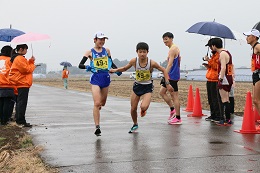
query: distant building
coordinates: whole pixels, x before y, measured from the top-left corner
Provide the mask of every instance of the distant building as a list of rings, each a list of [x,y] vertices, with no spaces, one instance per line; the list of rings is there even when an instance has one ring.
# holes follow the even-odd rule
[[[47,74],[47,65],[43,63],[40,63],[35,65],[39,65],[35,68],[34,73],[35,74]]]

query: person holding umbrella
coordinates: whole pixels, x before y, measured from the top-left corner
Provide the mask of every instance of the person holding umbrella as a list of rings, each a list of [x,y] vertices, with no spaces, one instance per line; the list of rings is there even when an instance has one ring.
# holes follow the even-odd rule
[[[207,63],[203,63],[207,70],[206,76],[207,80],[206,86],[207,90],[208,102],[210,106],[210,111],[211,115],[208,117],[204,119],[207,121],[214,121],[218,122],[220,120],[219,118],[220,114],[219,105],[219,97],[220,97],[217,89],[218,79],[218,71],[219,57],[219,53],[216,51],[212,51],[212,37],[205,46],[208,46],[211,51],[212,54],[210,58],[209,58],[207,54],[204,58],[203,56],[203,60],[209,62]]]
[[[69,71],[67,70],[67,66],[64,66],[62,74],[62,79],[64,84],[64,88],[67,89],[68,89],[68,81]]]
[[[33,56],[28,60],[23,56],[27,53],[28,47],[26,44],[20,44],[22,45],[17,45],[15,49],[13,51],[11,59],[12,64],[11,69],[9,75],[9,79],[11,83],[12,84],[17,86],[18,92],[16,107],[16,122],[17,124],[22,126],[23,127],[32,127],[32,125],[31,124],[26,122],[25,115],[27,106],[29,90],[32,84],[33,72],[36,67],[34,64],[35,60],[35,57]]]
[[[256,29],[252,29],[252,30],[248,32],[244,32],[243,34],[247,36],[246,41],[247,39],[247,43],[251,45],[253,50],[251,60],[251,71],[253,72],[252,76],[253,82],[253,102],[255,107],[259,114],[260,112],[260,73],[260,45],[258,41],[260,36],[260,32]]]

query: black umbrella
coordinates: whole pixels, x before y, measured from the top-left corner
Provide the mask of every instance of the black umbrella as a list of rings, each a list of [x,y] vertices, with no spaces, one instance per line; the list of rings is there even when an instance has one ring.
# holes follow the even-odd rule
[[[64,61],[60,63],[60,65],[70,67],[72,67],[71,63],[66,61]]]
[[[186,32],[190,33],[203,34],[201,35],[215,36],[228,39],[232,39],[236,40],[236,39],[232,31],[226,26],[222,24],[218,23],[214,21],[212,22],[199,22],[191,26]]]
[[[260,22],[256,23],[252,29],[256,29],[260,31]]]
[[[215,22],[215,20],[212,22],[200,22],[196,23],[189,28],[186,32],[191,33],[199,34],[204,35],[220,37],[226,39],[231,39],[236,40],[236,39],[233,33],[230,28],[222,24]],[[208,48],[207,55],[208,55],[209,50],[209,46]],[[225,41],[224,44],[225,46]]]

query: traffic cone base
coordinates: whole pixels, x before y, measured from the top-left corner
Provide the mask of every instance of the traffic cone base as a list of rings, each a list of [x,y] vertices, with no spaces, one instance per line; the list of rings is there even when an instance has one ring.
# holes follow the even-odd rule
[[[235,130],[233,131],[238,133],[245,134],[260,134],[260,131],[255,130],[256,131],[252,130],[254,131],[247,131],[239,130]],[[260,128],[258,129],[260,130]]]
[[[188,114],[187,117],[195,117],[208,116],[204,114],[196,115],[192,114]]]
[[[252,104],[252,100],[251,93],[249,92],[247,92],[246,101],[245,106],[243,119],[242,126],[241,130],[233,130],[236,132],[243,134],[260,134],[260,131],[257,131],[256,129],[255,120]]]

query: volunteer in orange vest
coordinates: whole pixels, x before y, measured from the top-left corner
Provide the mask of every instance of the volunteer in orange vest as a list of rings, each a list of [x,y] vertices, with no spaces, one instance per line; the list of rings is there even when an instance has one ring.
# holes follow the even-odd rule
[[[62,74],[62,79],[64,84],[64,88],[67,89],[68,89],[68,79],[69,71],[67,70],[67,66],[64,66]]]
[[[211,38],[205,46],[207,46],[211,49],[212,53],[211,51],[212,54],[210,58],[207,56],[204,57],[203,60],[209,62],[207,63],[203,63],[203,65],[207,68],[207,72],[206,75],[207,81],[206,85],[207,89],[208,102],[210,106],[210,111],[211,115],[208,117],[204,119],[207,121],[211,121],[216,122],[220,121],[220,117],[219,102],[220,98],[217,87],[218,81],[218,67],[219,57],[219,53],[215,51],[212,51],[212,43],[211,45],[212,40]]]
[[[11,65],[10,59],[12,50],[12,47],[10,46],[5,46],[1,49],[0,58],[0,114],[1,124],[6,126],[10,116],[9,114],[11,113],[10,110],[11,100],[14,96],[14,90],[13,88],[14,86],[10,84],[9,77],[9,73]]]
[[[33,72],[36,67],[34,64],[35,60],[35,57],[33,56],[28,60],[23,56],[27,53],[28,47],[26,44],[20,44],[22,45],[17,45],[13,52],[11,59],[12,64],[11,69],[9,75],[9,79],[12,84],[16,85],[18,92],[16,107],[16,122],[17,124],[22,126],[23,127],[29,127],[33,126],[31,124],[26,122],[25,115],[27,106],[29,90],[32,84],[33,74]]]

